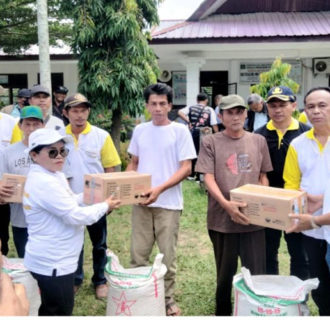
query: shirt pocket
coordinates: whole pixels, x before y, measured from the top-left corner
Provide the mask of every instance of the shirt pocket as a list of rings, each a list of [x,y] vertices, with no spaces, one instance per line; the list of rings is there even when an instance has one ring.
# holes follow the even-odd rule
[[[100,160],[100,151],[96,149],[90,148],[88,148],[83,149],[84,158],[88,163],[92,163],[99,162]]]

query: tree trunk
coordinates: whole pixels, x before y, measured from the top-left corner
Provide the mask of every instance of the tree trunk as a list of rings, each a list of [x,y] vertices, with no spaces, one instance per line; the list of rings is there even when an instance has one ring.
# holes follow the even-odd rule
[[[51,83],[50,65],[49,46],[49,41],[48,18],[48,9],[47,0],[37,0],[37,9],[38,31],[39,53],[40,82],[40,84],[46,87],[52,92]],[[51,115],[52,111],[50,108],[49,112]]]
[[[117,110],[113,110],[112,116],[111,135],[112,139],[117,150],[118,154],[120,154],[120,139],[121,125],[122,111],[119,109],[115,109]],[[120,171],[120,165],[117,169],[116,167],[116,171]]]

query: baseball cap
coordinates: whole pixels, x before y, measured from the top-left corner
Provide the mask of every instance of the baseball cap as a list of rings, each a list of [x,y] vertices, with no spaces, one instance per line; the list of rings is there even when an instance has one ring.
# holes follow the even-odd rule
[[[68,93],[68,89],[64,86],[59,86],[55,87],[55,88],[54,92],[57,93],[67,94]]]
[[[22,97],[29,98],[30,96],[30,90],[25,88],[19,90],[17,95],[18,97]]]
[[[28,153],[37,147],[43,145],[50,145],[57,142],[62,140],[66,143],[67,143],[72,140],[69,137],[63,136],[57,131],[53,129],[43,128],[39,128],[30,134],[28,148],[24,151]]]
[[[73,95],[68,97],[64,100],[64,108],[70,107],[74,107],[79,105],[80,104],[86,104],[89,108],[91,107],[91,103],[89,102],[85,96],[79,93],[77,93]]]
[[[37,106],[25,106],[21,111],[20,115],[20,119],[33,118],[41,120],[43,123],[43,117],[42,110]]]
[[[283,86],[275,86],[268,91],[266,103],[267,102],[271,101],[270,100],[275,98],[284,101],[288,101],[295,102],[296,100],[296,98],[292,91],[289,87]]]
[[[30,89],[31,95],[31,97],[39,93],[44,93],[48,95],[49,97],[50,95],[49,89],[41,85],[36,85],[34,86]]]
[[[237,107],[241,107],[247,109],[247,107],[244,100],[241,96],[234,94],[230,94],[232,95],[223,96],[220,104],[220,108],[221,110],[225,110]]]

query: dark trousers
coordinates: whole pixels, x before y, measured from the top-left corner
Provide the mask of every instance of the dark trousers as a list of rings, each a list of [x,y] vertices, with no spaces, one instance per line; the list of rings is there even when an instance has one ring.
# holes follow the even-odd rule
[[[308,260],[306,251],[303,245],[303,234],[299,233],[295,233],[289,234],[284,233],[284,237],[286,241],[288,250],[290,257],[290,274],[296,276],[301,279],[305,280],[309,278],[309,271]],[[282,231],[268,228],[265,229],[266,241],[266,274],[279,274],[278,251],[280,246],[280,242],[282,234]]]
[[[1,251],[3,255],[7,255],[7,254],[9,250],[8,245],[9,237],[9,233],[10,213],[10,208],[9,204],[4,204],[6,205],[0,205],[0,233],[1,247]]]
[[[23,228],[17,227],[12,226],[13,238],[17,253],[19,258],[24,258],[25,251],[25,247],[28,239],[28,233],[27,228]]]
[[[310,237],[303,235],[303,243],[307,253],[309,261],[309,269],[311,278],[318,278],[320,282],[318,288],[311,292],[313,300],[318,307],[320,316],[330,316],[330,273],[326,261],[327,242],[324,240],[320,240]]]
[[[92,279],[94,286],[106,283],[106,279],[104,273],[105,266],[107,262],[106,251],[107,247],[106,243],[107,233],[107,229],[106,218],[104,215],[99,221],[94,224],[87,227],[88,232],[92,243],[93,249],[92,253],[93,255],[93,269],[94,273]],[[83,248],[79,256],[78,267],[75,275],[75,285],[81,285],[84,276],[83,269]]]
[[[265,246],[265,237],[264,230],[242,233],[222,233],[211,230],[209,230],[209,235],[213,245],[216,264],[217,274],[216,305],[216,316],[230,316],[232,313],[232,306],[231,302],[232,284],[233,278],[237,271],[238,257],[241,259],[241,265],[250,270],[251,274],[255,275],[260,274],[264,274],[266,269]]]
[[[197,129],[192,129],[191,133],[192,135],[193,141],[195,148],[197,156],[199,154],[200,146],[200,131]],[[197,176],[196,177],[198,181],[199,179],[199,173],[195,172],[195,167],[197,162],[197,158],[192,160],[192,167],[190,176],[193,177]]]
[[[71,316],[73,311],[74,303],[74,292],[73,288],[74,280],[74,273],[62,276],[56,276],[56,272],[55,270],[53,276],[46,276],[38,274],[31,272],[32,276],[37,280],[40,291],[41,299],[41,303],[38,314],[40,316]]]

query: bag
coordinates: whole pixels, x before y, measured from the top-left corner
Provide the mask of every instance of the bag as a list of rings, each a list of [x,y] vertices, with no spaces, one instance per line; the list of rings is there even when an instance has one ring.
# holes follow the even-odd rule
[[[167,270],[166,266],[162,262],[163,254],[158,254],[155,259],[153,266],[142,267],[126,269],[120,265],[118,257],[112,252],[107,250],[108,261],[105,268],[105,275],[109,283],[109,289],[107,303],[106,315],[115,316],[165,316],[165,304],[164,281],[164,276]]]
[[[28,300],[30,305],[29,314],[31,316],[38,316],[38,311],[41,304],[41,300],[39,288],[36,280],[32,276],[28,270],[24,267],[23,260],[18,258],[9,259],[3,256],[3,264],[2,271],[8,274],[12,279],[14,283],[20,283],[24,285],[26,290]]]
[[[320,281],[316,278],[303,281],[294,276],[262,275],[251,276],[250,271],[242,266],[240,274],[235,275],[233,282],[235,299],[234,312],[234,316],[294,316],[309,315],[309,311],[305,303],[307,295],[310,291],[317,288]]]

